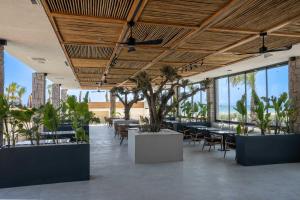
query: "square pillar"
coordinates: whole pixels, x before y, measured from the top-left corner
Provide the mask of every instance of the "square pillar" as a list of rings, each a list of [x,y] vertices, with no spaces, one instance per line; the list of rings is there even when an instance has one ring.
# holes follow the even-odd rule
[[[292,131],[296,133],[300,133],[300,57],[291,57],[289,60],[289,96],[292,100],[294,104],[296,110],[297,115],[296,120],[292,128],[293,129]]]
[[[67,100],[68,94],[67,96],[68,89],[61,89],[61,102],[65,102]]]
[[[215,103],[216,99],[215,92],[215,83],[214,79],[211,79],[207,90],[207,99],[208,115],[208,121],[212,123],[215,122]]]
[[[59,108],[60,106],[60,84],[52,84],[52,103],[54,107],[55,108]]]
[[[45,104],[46,94],[46,74],[44,73],[33,73],[32,76],[32,107],[37,108]]]

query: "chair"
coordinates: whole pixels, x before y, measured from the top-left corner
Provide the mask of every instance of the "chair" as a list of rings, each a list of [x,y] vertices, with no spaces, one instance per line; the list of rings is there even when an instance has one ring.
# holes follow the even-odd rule
[[[209,133],[208,131],[203,131],[204,139],[203,148],[202,146],[202,151],[204,150],[205,146],[209,146],[209,151],[210,151],[212,146],[213,146],[215,150],[215,145],[219,145],[218,144],[222,145],[222,138],[219,137]]]
[[[199,145],[204,138],[204,134],[198,131],[193,132],[195,133],[191,133],[192,138],[191,136],[191,142],[194,142],[194,144],[197,142],[199,142]]]
[[[177,131],[178,132],[182,133],[183,135],[183,139],[192,139],[192,137],[191,130],[188,128],[182,125],[179,125]]]
[[[118,125],[118,133],[120,137],[121,141],[120,140],[120,145],[122,145],[123,141],[125,138],[128,139],[128,126],[124,125],[120,125],[119,127]]]
[[[225,150],[230,149],[236,149],[236,144],[235,135],[228,135],[227,137],[226,135],[225,144],[224,158],[226,157],[226,153],[227,151]],[[236,157],[235,158],[236,160]]]
[[[113,118],[108,118],[108,121],[109,127],[112,127],[113,123]]]
[[[104,118],[105,124],[109,126],[109,117],[108,119],[105,115]]]

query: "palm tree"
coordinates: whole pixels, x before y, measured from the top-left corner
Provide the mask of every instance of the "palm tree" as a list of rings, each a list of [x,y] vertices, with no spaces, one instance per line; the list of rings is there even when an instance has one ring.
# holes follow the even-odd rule
[[[17,91],[20,86],[15,82],[13,82],[6,88],[7,96],[7,100],[10,102],[12,102],[16,100],[17,99],[16,95],[15,95]]]
[[[22,105],[22,98],[26,92],[26,88],[24,87],[20,87],[18,91],[17,90],[19,104]]]
[[[246,73],[246,83],[250,88],[251,91],[256,91],[255,85],[256,79],[256,72]],[[230,83],[234,86],[236,86],[240,84],[243,84],[245,80],[243,74],[235,76],[233,76],[229,78]],[[254,99],[253,95],[251,95],[250,108],[250,112],[251,119],[254,119],[255,113],[253,112],[254,108]]]

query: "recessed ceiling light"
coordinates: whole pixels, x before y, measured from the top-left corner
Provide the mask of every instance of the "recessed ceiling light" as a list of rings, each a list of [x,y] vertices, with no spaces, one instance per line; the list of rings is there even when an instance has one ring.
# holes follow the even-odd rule
[[[46,61],[46,59],[42,57],[34,57],[30,58],[34,61],[36,61],[36,62],[44,64]]]
[[[31,3],[37,5],[41,4],[40,3],[40,1],[38,0],[31,0]]]

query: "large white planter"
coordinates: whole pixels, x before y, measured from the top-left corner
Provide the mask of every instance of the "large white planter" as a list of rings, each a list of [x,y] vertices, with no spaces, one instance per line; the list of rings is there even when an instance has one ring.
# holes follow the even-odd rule
[[[128,152],[131,159],[136,163],[149,163],[170,162],[183,161],[183,134],[167,129],[162,129],[159,133],[147,132],[141,132],[137,129],[129,129],[128,134]]]

